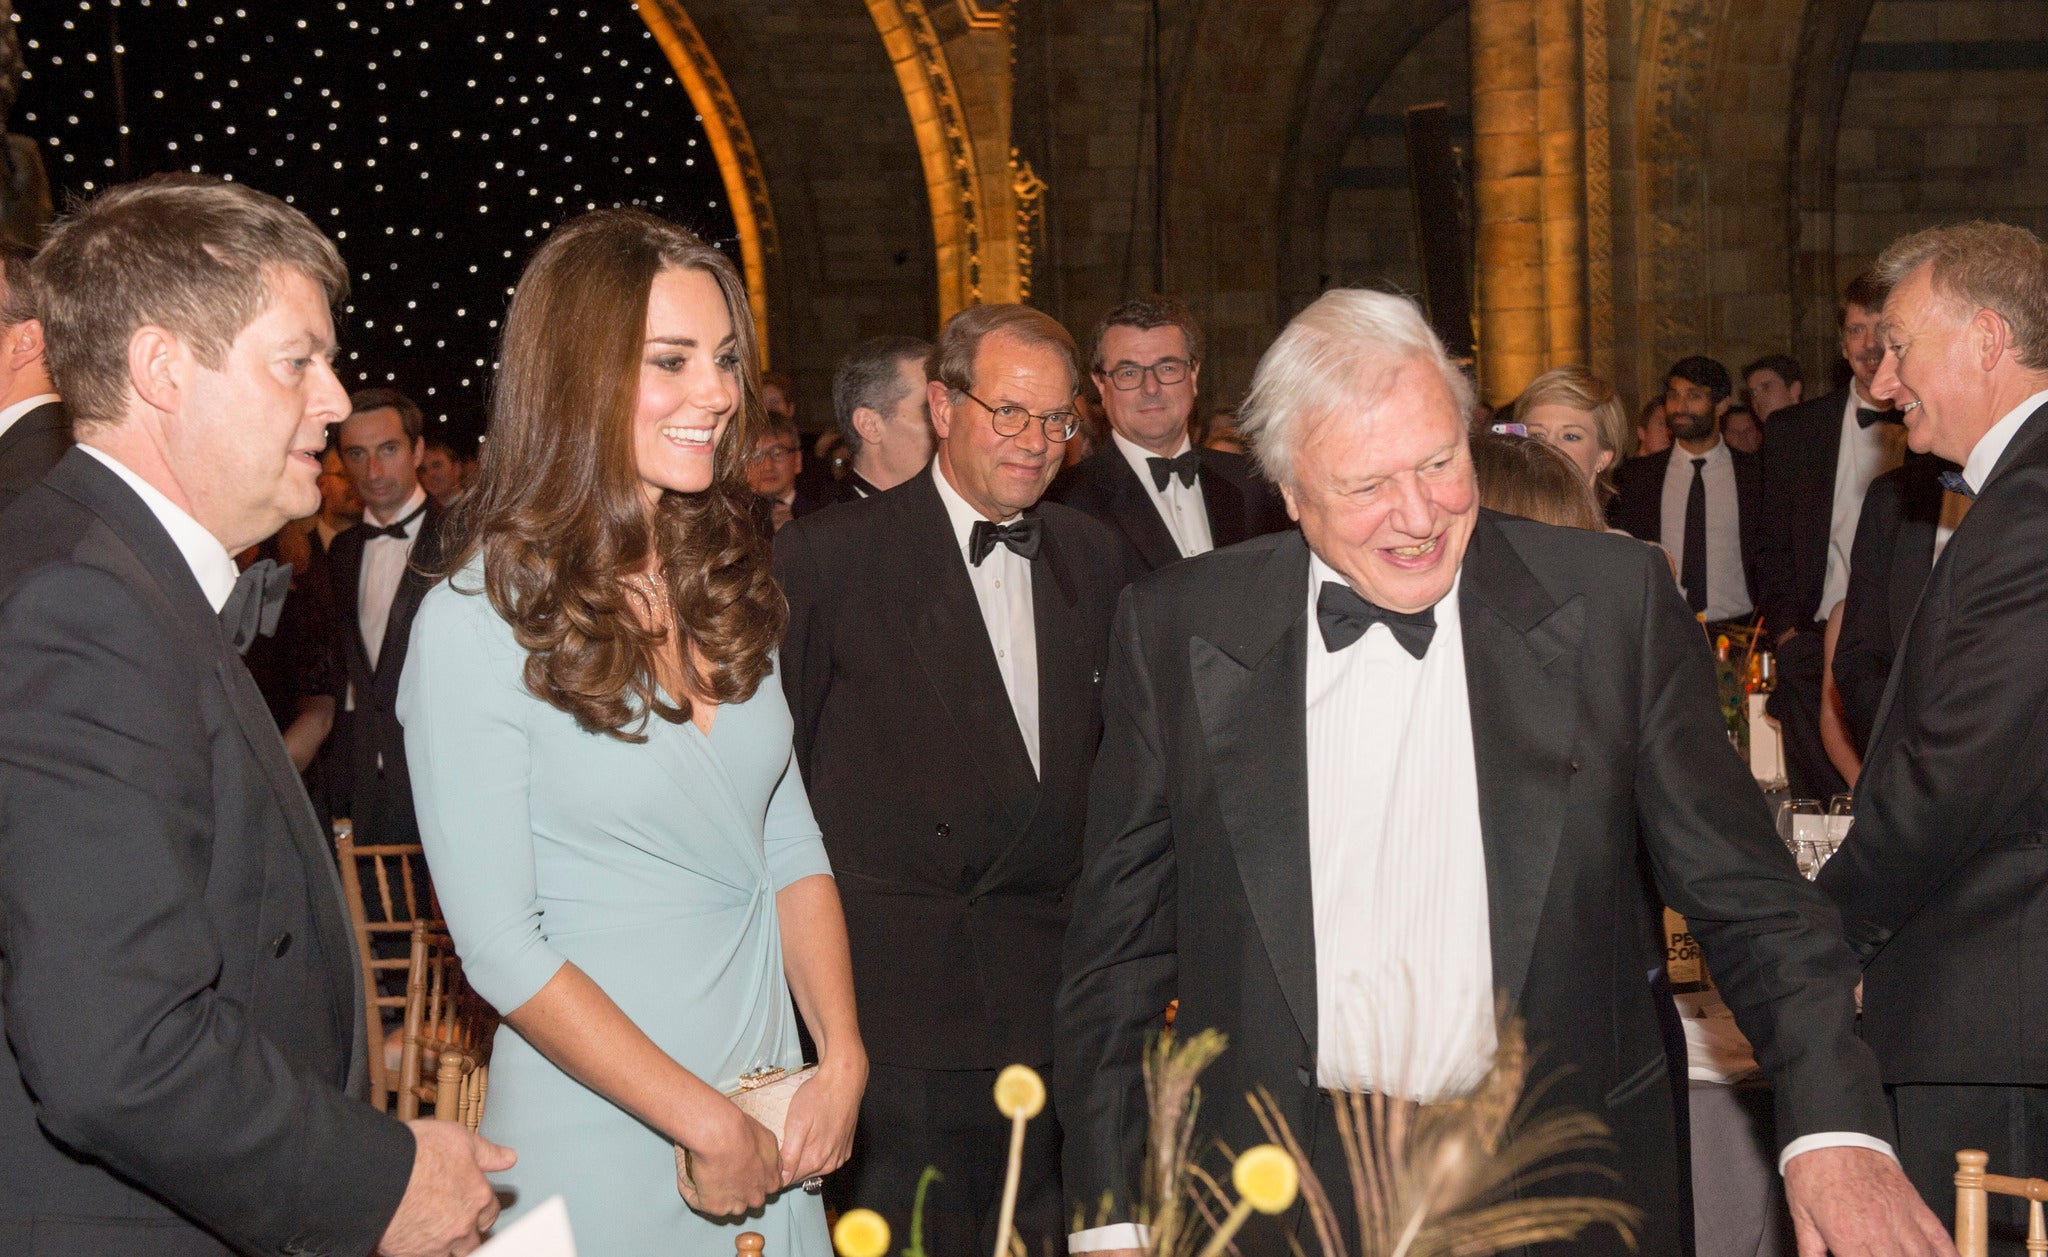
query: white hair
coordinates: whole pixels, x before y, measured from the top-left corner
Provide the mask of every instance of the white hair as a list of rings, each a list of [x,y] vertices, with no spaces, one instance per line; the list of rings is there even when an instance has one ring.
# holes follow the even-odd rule
[[[1238,414],[1237,425],[1265,474],[1277,484],[1293,487],[1293,461],[1306,427],[1340,411],[1369,411],[1385,397],[1400,366],[1421,359],[1440,372],[1457,408],[1461,432],[1474,401],[1471,384],[1451,360],[1411,299],[1372,290],[1333,288],[1295,317],[1261,358],[1248,395]]]

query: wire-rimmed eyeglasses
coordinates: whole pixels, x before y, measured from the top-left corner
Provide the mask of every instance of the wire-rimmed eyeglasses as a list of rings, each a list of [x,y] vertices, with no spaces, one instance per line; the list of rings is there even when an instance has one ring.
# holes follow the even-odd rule
[[[1183,359],[1168,357],[1151,364],[1143,365],[1125,362],[1101,373],[1120,391],[1130,391],[1140,388],[1145,376],[1149,372],[1161,387],[1178,384],[1187,378],[1192,364]]]
[[[1029,419],[1038,419],[1043,426],[1047,441],[1061,443],[1070,439],[1079,429],[1082,420],[1077,413],[1065,410],[1035,414],[1020,406],[1013,405],[993,406],[963,389],[961,393],[990,413],[993,427],[998,434],[1005,437],[1013,437],[1023,433]]]

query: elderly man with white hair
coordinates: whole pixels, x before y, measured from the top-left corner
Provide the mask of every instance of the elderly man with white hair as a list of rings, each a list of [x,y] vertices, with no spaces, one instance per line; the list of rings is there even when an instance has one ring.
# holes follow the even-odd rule
[[[1655,964],[1637,854],[1645,848],[1663,897],[1692,923],[1719,984],[1776,1089],[1781,1161],[1803,1252],[1907,1257],[1953,1251],[1891,1157],[1891,1120],[1870,1053],[1854,1034],[1856,965],[1828,901],[1799,876],[1753,783],[1726,743],[1706,650],[1661,558],[1628,540],[1482,512],[1465,439],[1470,391],[1410,301],[1368,291],[1330,291],[1295,319],[1261,361],[1239,423],[1302,531],[1266,537],[1156,572],[1126,592],[1104,682],[1105,726],[1089,802],[1084,872],[1075,890],[1056,1040],[1056,1088],[1077,1254],[1141,1248],[1145,1047],[1177,997],[1177,1034],[1217,1027],[1230,1045],[1204,1079],[1203,1132],[1238,1150],[1266,1140],[1243,1097],[1264,1087],[1348,1222],[1351,1197],[1329,1088],[1433,1100],[1461,1095],[1484,1073],[1495,1046],[1495,998],[1526,1025],[1542,1107],[1578,1109],[1612,1128],[1603,1167],[1516,1182],[1514,1195],[1601,1195],[1640,1207],[1639,1252],[1678,1254],[1679,1172],[1666,1065],[1646,973]],[[1244,1253],[1287,1253],[1287,1232],[1314,1251],[1314,1227],[1302,1209],[1239,1236]],[[1621,1236],[1606,1228],[1581,1235],[1581,1250],[1621,1251]]]

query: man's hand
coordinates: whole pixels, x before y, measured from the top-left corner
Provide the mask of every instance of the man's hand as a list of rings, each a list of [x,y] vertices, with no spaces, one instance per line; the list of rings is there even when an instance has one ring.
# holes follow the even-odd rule
[[[517,1160],[514,1151],[491,1143],[470,1132],[462,1123],[434,1120],[415,1120],[407,1123],[416,1141],[415,1159],[405,1193],[377,1248],[382,1257],[460,1257],[478,1247],[496,1219],[499,1209],[493,1189],[483,1175],[510,1169]]]
[[[1799,1257],[1821,1257],[1830,1252],[1837,1257],[1956,1257],[1956,1247],[1893,1159],[1880,1152],[1858,1147],[1826,1147],[1804,1152],[1787,1162],[1783,1183],[1795,1226]]]

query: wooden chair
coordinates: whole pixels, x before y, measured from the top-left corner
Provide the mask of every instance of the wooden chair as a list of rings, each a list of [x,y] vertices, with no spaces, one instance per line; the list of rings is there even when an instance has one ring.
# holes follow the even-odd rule
[[[372,1099],[379,1109],[388,1112],[398,1089],[398,1072],[386,1057],[384,1018],[386,1010],[402,1016],[407,998],[397,983],[410,964],[405,948],[414,923],[423,920],[436,932],[444,930],[440,910],[425,873],[423,850],[419,844],[356,844],[349,820],[334,821],[334,842],[363,975]]]
[[[396,1098],[398,1118],[405,1121],[419,1116],[421,1103],[431,1104],[433,1118],[461,1122],[475,1131],[487,1096],[489,1052],[498,1021],[495,1011],[467,983],[451,940],[420,921],[412,926],[405,1010],[404,1037]]]
[[[1968,1150],[1957,1152],[1955,1241],[1960,1257],[1988,1257],[1988,1201],[1991,1194],[2023,1198],[2029,1201],[2029,1221],[2026,1248],[2029,1257],[2048,1257],[2048,1222],[2044,1222],[2044,1201],[2048,1201],[2048,1180],[1986,1174],[1989,1157],[1984,1151]]]

